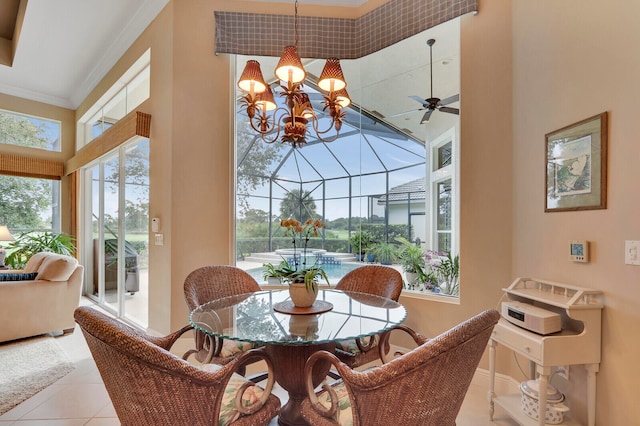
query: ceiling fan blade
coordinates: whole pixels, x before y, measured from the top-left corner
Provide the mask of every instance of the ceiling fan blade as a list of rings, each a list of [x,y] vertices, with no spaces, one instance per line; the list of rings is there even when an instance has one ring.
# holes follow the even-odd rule
[[[388,116],[388,118],[393,118],[405,115],[416,112],[425,110],[425,108],[420,108],[416,109],[399,113]]]
[[[449,113],[459,115],[459,109],[444,106],[439,108],[440,111]]]
[[[459,94],[457,94],[452,96],[451,96],[440,101],[440,105],[446,105],[459,101]]]
[[[431,115],[433,111],[434,110],[429,109],[424,115],[420,123],[420,124],[424,124],[428,123]]]
[[[408,96],[412,99],[420,103],[423,107],[424,108],[428,107],[428,102],[424,99],[414,95],[415,96]]]

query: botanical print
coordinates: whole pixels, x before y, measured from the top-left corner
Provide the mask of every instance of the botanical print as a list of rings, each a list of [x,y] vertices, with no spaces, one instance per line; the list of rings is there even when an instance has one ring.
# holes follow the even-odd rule
[[[549,170],[553,178],[553,188],[551,196],[556,197],[591,193],[592,189],[592,164],[591,141],[591,134],[568,142],[564,138],[550,143],[548,165]]]

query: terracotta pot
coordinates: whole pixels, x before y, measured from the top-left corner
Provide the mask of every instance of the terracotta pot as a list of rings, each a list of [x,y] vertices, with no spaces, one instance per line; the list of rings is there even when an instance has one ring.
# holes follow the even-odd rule
[[[312,306],[316,299],[318,294],[318,288],[317,284],[307,289],[305,283],[293,283],[289,285],[290,297],[296,307],[308,307]]]

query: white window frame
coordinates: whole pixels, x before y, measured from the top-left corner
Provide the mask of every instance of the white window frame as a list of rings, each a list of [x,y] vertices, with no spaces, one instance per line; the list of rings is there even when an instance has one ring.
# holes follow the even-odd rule
[[[76,127],[76,152],[86,145],[94,139],[92,131],[94,124],[101,121],[107,124],[112,125],[127,114],[133,110],[143,102],[150,97],[150,56],[152,50],[148,49],[100,98],[96,103],[89,108],[77,122]],[[118,120],[112,117],[105,117],[105,111],[109,109],[119,110],[117,111]],[[139,95],[140,91],[132,88],[137,88],[142,87],[144,96]],[[147,80],[140,84],[141,80]],[[138,96],[133,96],[134,92]]]
[[[437,219],[438,197],[437,187],[438,183],[451,179],[451,189],[452,193],[451,200],[451,254],[454,256],[459,253],[459,145],[459,141],[456,135],[456,129],[452,127],[433,140],[429,143],[431,163],[429,179],[429,185],[431,196],[431,201],[429,210],[430,216],[430,233],[431,247],[435,249],[438,245]],[[445,145],[451,141],[451,165],[438,169],[438,149]]]

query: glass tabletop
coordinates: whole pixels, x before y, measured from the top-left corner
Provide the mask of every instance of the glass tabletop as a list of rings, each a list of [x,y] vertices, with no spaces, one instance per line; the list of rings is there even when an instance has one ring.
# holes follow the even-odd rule
[[[321,343],[373,335],[392,328],[405,320],[408,311],[400,304],[387,298],[362,293],[333,290],[320,290],[316,300],[333,305],[331,309],[323,313],[302,315],[284,313],[274,310],[274,306],[290,299],[288,290],[270,290],[227,297],[203,304],[191,312],[190,321],[195,328],[205,333],[230,339],[262,344],[298,344]]]

